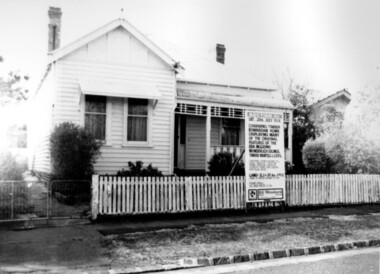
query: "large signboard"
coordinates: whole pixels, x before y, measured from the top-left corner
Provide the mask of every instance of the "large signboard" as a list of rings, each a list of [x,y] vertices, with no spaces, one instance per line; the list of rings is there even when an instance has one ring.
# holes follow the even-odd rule
[[[245,124],[245,148],[246,154],[245,158],[246,188],[246,203],[270,201],[285,201],[285,170],[284,147],[284,138],[283,117],[283,113],[270,113],[254,111],[246,111]]]

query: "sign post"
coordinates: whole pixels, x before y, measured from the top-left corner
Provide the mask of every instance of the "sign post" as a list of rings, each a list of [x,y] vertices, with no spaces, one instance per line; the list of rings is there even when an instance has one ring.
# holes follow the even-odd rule
[[[245,141],[246,159],[245,163],[246,187],[246,203],[285,201],[286,194],[285,191],[285,170],[284,147],[284,138],[283,113],[274,113],[254,111],[246,111],[245,122]]]

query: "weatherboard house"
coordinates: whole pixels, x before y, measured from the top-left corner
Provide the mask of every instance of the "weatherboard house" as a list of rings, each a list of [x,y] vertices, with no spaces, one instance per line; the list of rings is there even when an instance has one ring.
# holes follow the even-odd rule
[[[30,163],[31,169],[37,172],[50,174],[50,161],[49,135],[54,127],[63,122],[69,121],[83,126],[104,142],[100,156],[95,165],[95,171],[100,174],[113,174],[127,166],[128,161],[142,161],[147,164],[151,163],[165,174],[171,174],[184,172],[203,173],[207,170],[207,163],[214,154],[220,151],[228,151],[238,155],[242,153],[245,143],[244,124],[245,110],[282,113],[284,117],[285,141],[285,159],[292,162],[292,106],[289,101],[282,100],[275,88],[258,82],[253,78],[228,69],[224,62],[226,48],[221,44],[216,45],[216,60],[212,62],[184,62],[174,59],[124,19],[116,19],[66,46],[60,47],[61,12],[60,8],[50,8],[48,67],[34,98],[35,107],[33,114],[37,117],[30,126],[30,142],[32,146]]]
[[[351,101],[351,93],[346,90],[347,89],[343,89],[341,90],[336,92],[322,99],[311,105],[311,113],[310,117],[314,122],[318,121],[323,114],[325,110],[324,107],[328,106],[329,105],[335,107],[336,110],[342,113],[345,113],[347,107]]]

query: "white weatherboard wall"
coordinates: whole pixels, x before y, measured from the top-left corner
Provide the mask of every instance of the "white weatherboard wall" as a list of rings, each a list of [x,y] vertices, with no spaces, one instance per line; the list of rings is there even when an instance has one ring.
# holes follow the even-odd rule
[[[30,113],[30,117],[28,125],[29,168],[36,172],[49,174],[51,171],[50,162],[51,164],[50,151],[50,144],[49,137],[52,129],[53,111],[53,102],[55,86],[54,85],[54,67],[53,65],[43,82],[37,94],[32,100],[33,108],[32,106],[33,111]]]
[[[84,118],[83,95],[80,101],[80,91],[78,83],[79,78],[92,79],[99,81],[127,81],[153,85],[158,89],[162,97],[157,103],[153,110],[152,115],[151,129],[152,143],[148,146],[133,147],[124,145],[125,130],[124,126],[124,98],[107,97],[107,126],[111,129],[106,143],[101,150],[101,155],[95,166],[95,172],[102,174],[113,174],[117,171],[127,167],[129,161],[135,162],[141,159],[146,165],[151,164],[166,174],[172,173],[172,129],[174,121],[175,93],[175,74],[173,70],[147,48],[121,28],[118,28],[86,45],[67,56],[57,61],[57,95],[55,105],[54,125],[70,120],[83,126]]]

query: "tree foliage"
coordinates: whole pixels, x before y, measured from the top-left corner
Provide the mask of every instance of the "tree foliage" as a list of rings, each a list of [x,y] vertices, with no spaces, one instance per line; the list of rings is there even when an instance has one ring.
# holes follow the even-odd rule
[[[344,131],[345,151],[345,161],[352,172],[359,173],[380,173],[380,88],[380,82],[376,85],[368,86],[353,96],[352,100],[346,111],[345,120],[343,124]]]
[[[0,106],[6,106],[10,104],[15,104],[27,100],[29,91],[23,87],[25,84],[25,82],[29,80],[29,76],[23,75],[19,72],[10,71],[6,77],[0,77]],[[4,62],[3,56],[0,56],[0,63]]]
[[[91,178],[93,171],[93,166],[97,158],[100,154],[100,149],[102,142],[98,141],[82,127],[69,122],[65,122],[55,127],[50,137],[52,167],[52,171],[54,179],[65,180],[79,180]]]
[[[329,173],[329,166],[330,168],[329,158],[326,151],[325,143],[318,139],[314,140],[310,138],[305,144],[303,148],[303,162],[308,173]]]
[[[0,153],[0,181],[4,181],[13,180],[18,181],[23,179],[23,174],[27,169],[27,164],[28,163],[24,162],[17,161],[16,156],[12,155],[12,153],[10,152],[4,152]]]
[[[314,142],[323,143],[326,151],[330,166],[330,173],[366,173],[371,174],[376,173],[380,173],[380,119],[380,87],[365,89],[354,96],[344,115],[332,106],[326,106],[320,120],[317,124],[317,138]]]

